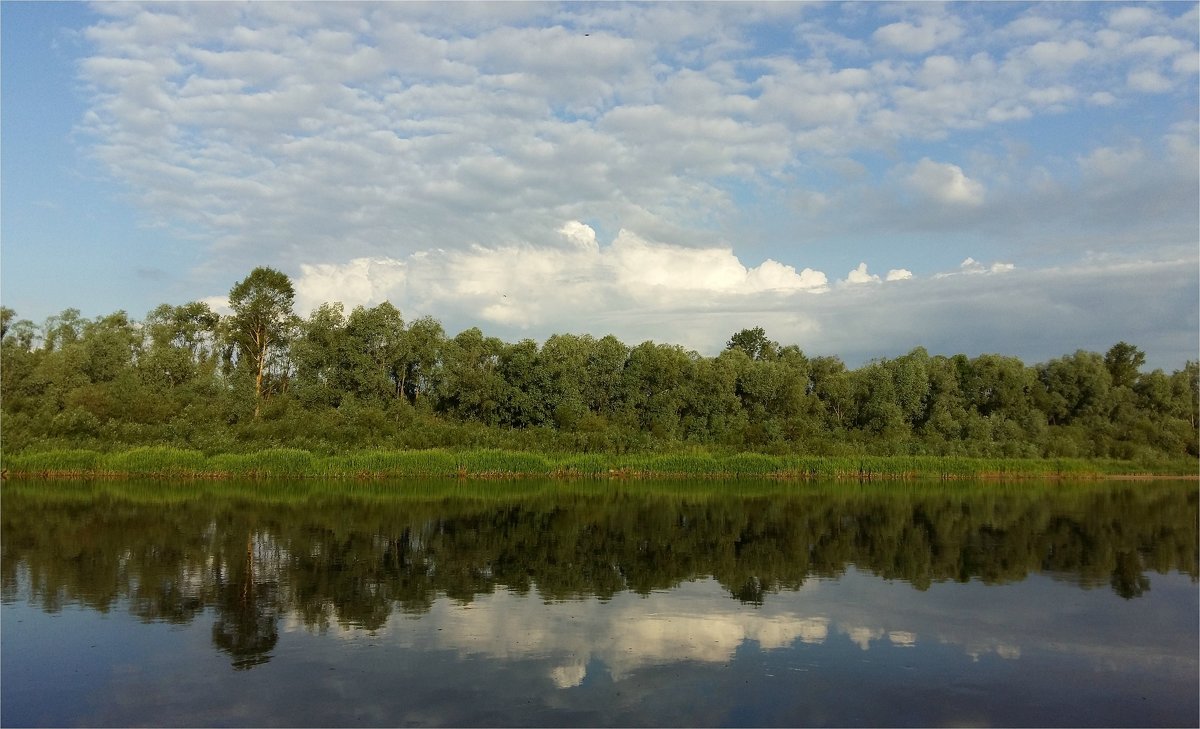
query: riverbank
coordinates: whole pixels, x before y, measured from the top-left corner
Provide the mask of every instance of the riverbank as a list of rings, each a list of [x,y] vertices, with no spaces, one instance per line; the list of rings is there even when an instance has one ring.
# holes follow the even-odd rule
[[[2,469],[7,477],[54,479],[145,477],[212,479],[261,478],[381,479],[402,477],[478,479],[538,477],[610,479],[673,478],[773,478],[791,480],[847,480],[1081,478],[1197,477],[1197,462],[1188,460],[1156,463],[1077,459],[1015,459],[921,456],[771,456],[747,452],[724,456],[700,453],[654,455],[552,454],[491,450],[450,450],[367,451],[338,455],[322,455],[296,449],[272,449],[249,453],[207,455],[199,451],[160,447],[146,447],[108,453],[88,450],[60,450],[3,455]]]

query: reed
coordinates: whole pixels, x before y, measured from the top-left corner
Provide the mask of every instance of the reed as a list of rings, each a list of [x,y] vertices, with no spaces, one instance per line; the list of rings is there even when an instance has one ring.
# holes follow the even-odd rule
[[[749,452],[720,456],[703,452],[621,455],[593,454],[548,454],[500,450],[369,450],[329,456],[315,456],[306,450],[279,448],[248,453],[205,456],[201,451],[162,447],[148,447],[108,453],[86,450],[57,450],[4,454],[2,467],[9,476],[44,478],[81,478],[101,476],[153,476],[179,478],[226,478],[289,479],[312,478],[506,478],[551,476],[569,478],[769,479],[811,481],[946,480],[1040,478],[1081,478],[1123,475],[1197,475],[1197,462],[1187,460],[1153,463],[1114,460],[983,458],[927,456],[771,456]]]
[[[542,456],[532,453],[495,450],[466,451],[455,454],[456,464],[456,473],[461,476],[482,477],[507,476],[545,476],[551,473],[552,468]]]
[[[323,476],[369,478],[406,476],[433,477],[451,476],[457,472],[458,462],[454,454],[440,449],[415,451],[366,451],[317,459],[317,468]]]
[[[222,454],[210,457],[208,461],[208,472],[215,475],[238,476],[255,478],[288,477],[297,478],[321,475],[319,471],[313,468],[313,459],[311,453],[303,450],[278,448],[243,454]]]
[[[37,475],[49,476],[54,475],[68,476],[94,473],[102,455],[96,451],[72,449],[74,450],[55,450],[14,454],[5,454],[2,461],[4,470],[14,474]]]
[[[97,468],[100,472],[125,475],[189,476],[203,475],[209,472],[208,459],[199,451],[157,446],[138,448],[106,454],[97,461]]]

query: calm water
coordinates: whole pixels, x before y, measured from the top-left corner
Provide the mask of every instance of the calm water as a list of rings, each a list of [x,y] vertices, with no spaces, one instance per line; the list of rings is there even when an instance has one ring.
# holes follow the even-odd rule
[[[424,483],[295,485],[31,484],[9,481],[2,485],[0,720],[3,725],[376,726],[419,725],[1006,725],[1196,726],[1200,722],[1197,491],[1194,482],[1036,486],[685,484]]]

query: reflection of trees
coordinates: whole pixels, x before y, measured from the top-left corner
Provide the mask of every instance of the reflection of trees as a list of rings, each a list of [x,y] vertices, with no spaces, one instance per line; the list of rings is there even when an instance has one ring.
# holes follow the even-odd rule
[[[428,499],[400,498],[384,489],[361,497],[281,493],[266,500],[235,488],[191,485],[163,503],[122,493],[122,486],[55,488],[5,483],[0,574],[5,600],[24,589],[48,611],[72,600],[103,611],[122,599],[142,619],[186,623],[205,610],[213,610],[213,643],[243,669],[267,660],[278,638],[278,617],[288,611],[315,629],[336,622],[377,630],[394,610],[424,613],[439,594],[466,601],[500,588],[523,592],[536,589],[545,600],[649,591],[712,575],[737,599],[758,605],[780,590],[798,588],[808,577],[838,575],[850,565],[924,589],[936,581],[978,579],[987,582],[1019,581],[1031,572],[1045,572],[1088,588],[1109,584],[1116,594],[1131,599],[1149,589],[1148,571],[1180,570],[1197,577],[1197,493],[1190,484],[1093,485],[1047,490],[1029,486],[979,489],[874,487],[802,488],[766,497],[704,491],[689,496],[627,490],[545,490],[505,497]]]
[[[216,597],[214,604],[216,615],[212,630],[213,644],[232,657],[234,669],[247,669],[268,661],[270,652],[278,640],[277,621],[280,608],[274,584],[267,581],[256,579],[256,559],[253,534],[247,534],[244,558],[225,561],[214,572],[213,580]]]

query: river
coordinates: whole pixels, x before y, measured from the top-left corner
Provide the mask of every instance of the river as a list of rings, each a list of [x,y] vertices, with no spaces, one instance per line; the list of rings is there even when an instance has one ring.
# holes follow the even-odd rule
[[[795,484],[771,482],[445,482],[363,483],[3,482],[0,722],[4,725],[183,726],[1198,726],[1198,491],[1194,482]]]

